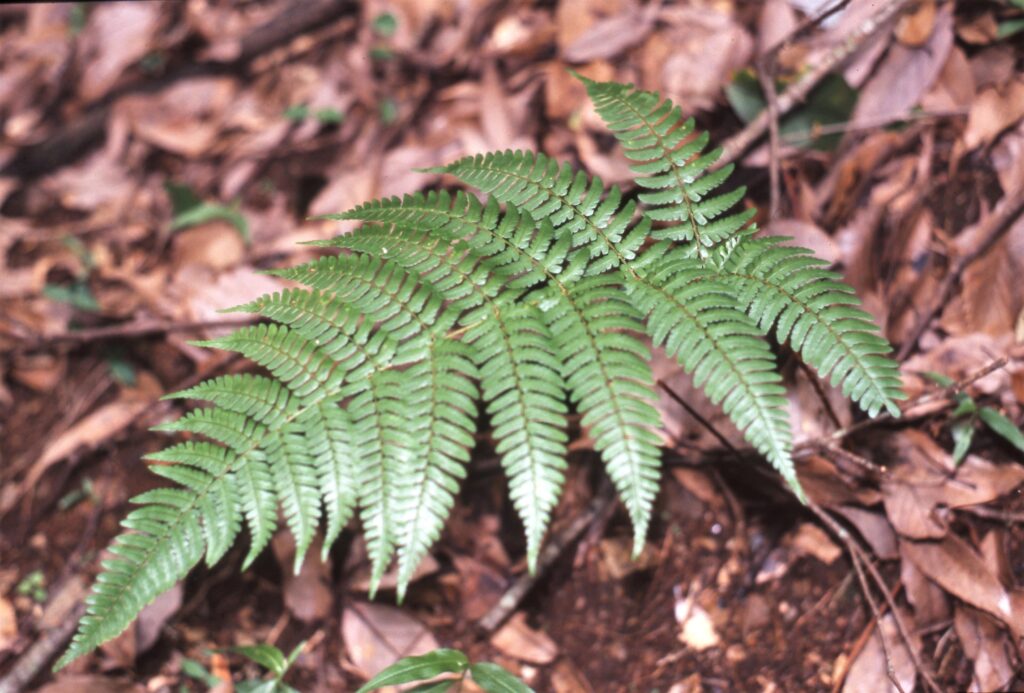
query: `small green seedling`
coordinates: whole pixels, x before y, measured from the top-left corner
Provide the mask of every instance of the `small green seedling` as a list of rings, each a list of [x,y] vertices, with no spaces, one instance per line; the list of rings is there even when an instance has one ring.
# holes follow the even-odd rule
[[[47,601],[48,595],[45,585],[45,576],[41,570],[34,570],[24,577],[18,584],[15,589],[15,593],[19,595],[29,596],[34,601],[41,604]]]
[[[217,220],[225,221],[236,229],[247,245],[250,241],[250,235],[247,221],[236,206],[229,206],[219,203],[202,201],[188,186],[168,181],[164,186],[172,205],[172,217],[170,230],[175,231]]]
[[[267,644],[262,644],[229,648],[224,652],[240,654],[264,668],[273,676],[269,679],[259,679],[243,681],[234,686],[236,693],[299,693],[296,689],[283,682],[283,678],[306,644],[306,640],[298,644],[287,656],[277,647]]]
[[[978,406],[974,399],[964,392],[957,392],[955,396],[956,405],[951,414],[952,422],[950,430],[954,443],[952,454],[954,464],[959,465],[966,456],[971,446],[976,429],[978,419],[993,432],[1024,453],[1024,433],[1008,418],[993,407],[985,406]],[[950,377],[931,371],[920,374],[942,387],[950,387],[956,383]]]
[[[532,689],[499,665],[487,662],[471,663],[465,654],[458,650],[441,648],[420,656],[406,657],[385,669],[359,689],[356,693],[369,693],[383,687],[423,681],[424,683],[411,690],[417,693],[442,693],[461,690],[462,684],[468,674],[476,684],[489,693],[532,693]],[[454,675],[438,680],[433,680],[447,674]]]

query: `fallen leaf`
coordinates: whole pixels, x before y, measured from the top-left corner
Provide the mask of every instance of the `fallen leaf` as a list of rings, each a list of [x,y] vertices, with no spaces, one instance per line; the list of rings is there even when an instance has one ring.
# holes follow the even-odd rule
[[[1003,88],[989,87],[980,92],[971,105],[967,124],[963,136],[964,145],[969,150],[992,142],[999,133],[1014,125],[1024,117],[1024,80],[1015,79]]]
[[[18,632],[17,618],[15,610],[11,602],[4,597],[0,597],[0,653],[1,653],[11,648],[17,638]]]
[[[904,552],[900,564],[900,580],[904,588],[907,599],[913,608],[916,622],[922,629],[947,621],[950,615],[950,604],[946,592],[922,573]],[[906,543],[900,542],[901,547]]]
[[[902,44],[912,47],[919,47],[924,45],[931,36],[936,22],[936,0],[922,0],[913,7],[911,11],[906,13],[899,18],[895,30],[896,37]]]
[[[490,637],[490,643],[502,653],[521,661],[539,665],[550,664],[558,655],[559,651],[557,645],[543,632],[530,627],[526,622],[525,613],[517,612],[497,631]]]
[[[815,524],[810,522],[806,522],[799,525],[784,541],[792,547],[798,555],[810,556],[827,565],[834,563],[842,554],[842,549],[834,543],[825,531]]]
[[[151,49],[159,24],[162,5],[158,3],[139,2],[99,4],[90,11],[87,24],[82,34],[79,59],[86,66],[78,82],[79,93],[88,102],[103,96],[118,79],[125,69],[145,56]]]
[[[308,549],[298,575],[295,574],[295,545],[294,538],[290,533],[280,532],[273,537],[271,545],[273,552],[284,576],[283,587],[283,596],[285,605],[289,612],[300,621],[311,623],[323,620],[330,612],[334,603],[334,594],[329,587],[331,568],[330,561],[321,561],[321,541],[319,536]]]
[[[1008,590],[985,565],[981,558],[966,542],[955,535],[949,534],[940,541],[908,541],[901,544],[905,555],[912,560],[919,570],[955,597],[994,616],[1007,625],[1017,639],[1024,635],[1024,597],[1019,590]]]
[[[183,602],[183,584],[179,582],[159,596],[140,612],[136,620],[136,656],[146,652],[156,644],[167,621],[177,613]]]
[[[916,105],[936,80],[943,68],[953,46],[952,8],[946,4],[939,12],[928,42],[919,48],[913,48],[898,44],[892,46],[874,75],[861,90],[851,119],[851,126],[856,127],[904,116]]]
[[[851,505],[842,505],[832,508],[843,516],[856,527],[862,538],[867,542],[875,556],[882,560],[891,560],[898,557],[897,537],[890,523],[882,514]]]
[[[172,262],[175,272],[188,265],[197,265],[217,270],[223,270],[239,265],[245,256],[245,244],[238,230],[228,222],[216,219],[175,233],[172,243]]]
[[[141,371],[136,374],[136,386],[123,389],[117,399],[100,407],[73,425],[49,443],[42,454],[29,471],[23,484],[25,488],[33,488],[48,469],[81,448],[92,449],[116,436],[128,426],[157,399],[163,389],[159,382],[147,372]]]
[[[986,614],[969,607],[958,605],[955,612],[954,621],[955,630],[965,654],[973,663],[973,668],[970,691],[988,691],[1005,690],[1007,685],[1013,680],[1016,670],[1009,654],[1013,649],[1002,629]]]
[[[898,693],[898,689],[889,678],[887,672],[888,664],[881,640],[883,636],[888,649],[894,673],[903,691],[913,691],[917,672],[911,653],[900,634],[894,617],[890,612],[881,618],[880,627],[875,627],[867,644],[852,662],[842,689],[843,693],[880,693],[885,692]],[[920,638],[911,627],[911,644],[919,655],[921,647]],[[910,620],[905,613],[902,617],[905,621]]]
[[[346,654],[353,666],[368,680],[403,657],[425,654],[439,647],[437,641],[424,625],[401,609],[390,606],[365,603],[355,603],[344,610],[341,628]]]
[[[947,523],[942,517],[938,507],[955,508],[986,503],[1009,493],[1024,481],[1024,469],[1018,465],[996,465],[975,455],[969,455],[959,467],[955,467],[949,454],[935,443],[928,435],[911,428],[896,439],[902,461],[882,483],[882,491],[887,515],[898,533],[911,539],[938,538],[945,536],[948,530]]]
[[[555,665],[550,673],[551,685],[554,693],[593,693],[594,689],[583,673],[566,658],[562,658]]]
[[[583,63],[595,60],[614,58],[625,50],[641,43],[652,30],[661,2],[653,2],[642,8],[630,4],[620,13],[598,20],[562,50],[562,57],[567,61],[573,63]]]

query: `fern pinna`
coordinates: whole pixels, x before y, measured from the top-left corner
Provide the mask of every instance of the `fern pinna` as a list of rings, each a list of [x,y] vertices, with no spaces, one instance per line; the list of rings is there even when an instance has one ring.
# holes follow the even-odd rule
[[[766,335],[773,332],[873,416],[883,407],[896,416],[901,383],[887,345],[848,287],[809,252],[773,237],[755,238],[751,210],[733,211],[746,192],[738,187],[719,194],[732,166],[708,172],[720,155],[669,100],[628,86],[582,79],[598,111],[632,162],[640,192],[635,200],[539,153],[507,151],[465,158],[440,169],[489,195],[485,204],[469,193],[431,193],[374,201],[332,218],[363,222],[358,230],[327,242],[341,253],[274,273],[305,286],[269,295],[233,310],[260,314],[269,321],[202,344],[243,353],[267,373],[219,377],[172,396],[212,403],[160,428],[199,436],[151,456],[154,472],[178,484],[138,496],[94,587],[77,634],[60,667],[123,631],[143,607],[204,559],[215,564],[234,543],[244,524],[251,539],[247,566],[268,543],[281,518],[297,539],[296,569],[321,527],[325,553],[356,513],[365,530],[374,586],[396,559],[400,599],[416,567],[442,530],[474,446],[479,401],[488,414],[513,504],[525,526],[528,563],[532,570],[565,477],[569,407],[577,410],[633,523],[636,549],[643,544],[659,484],[660,439],[648,343],[675,358],[802,498],[793,465],[784,391]]]

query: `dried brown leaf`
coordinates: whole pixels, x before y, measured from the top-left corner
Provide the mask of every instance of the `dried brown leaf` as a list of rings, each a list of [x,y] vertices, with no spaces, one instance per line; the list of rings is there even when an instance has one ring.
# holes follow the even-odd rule
[[[940,10],[936,18],[934,28],[926,44],[919,48],[912,48],[899,44],[893,45],[874,75],[861,90],[851,120],[851,125],[860,126],[903,116],[915,106],[936,80],[943,68],[953,45],[952,8],[947,5]]]
[[[851,505],[840,505],[832,508],[855,526],[860,534],[871,548],[875,556],[882,560],[891,560],[898,557],[897,537],[889,522],[882,514]]]
[[[1002,629],[986,614],[966,606],[958,605],[955,612],[954,625],[958,637],[966,655],[973,663],[973,668],[970,691],[974,692],[1004,690],[1014,677],[1016,670],[1011,658],[1012,646]]]
[[[991,614],[1007,625],[1017,639],[1024,635],[1024,595],[1018,590],[1009,590],[985,565],[980,555],[962,539],[949,533],[942,541],[908,541],[901,544],[905,554],[920,571],[952,595],[966,603]]]
[[[498,650],[504,654],[524,662],[541,665],[550,664],[558,656],[559,652],[557,645],[543,632],[529,626],[526,622],[525,613],[517,612],[497,631],[490,637],[490,643]]]
[[[384,605],[364,603],[355,603],[344,610],[341,628],[346,654],[352,665],[366,678],[370,678],[403,657],[425,654],[439,647],[437,641],[424,625],[401,609]]]
[[[915,621],[920,627],[924,628],[945,622],[950,618],[950,604],[946,592],[934,582],[926,577],[904,553],[900,562],[900,579],[905,591],[906,596],[914,610]],[[906,543],[901,541],[901,547]]]
[[[642,8],[632,5],[625,7],[623,11],[614,15],[598,20],[562,49],[562,58],[571,63],[582,63],[602,59],[612,59],[625,50],[641,43],[651,31],[661,2],[653,2]]]
[[[81,37],[81,49],[85,59],[85,68],[78,85],[80,93],[85,100],[90,101],[102,97],[118,79],[125,69],[145,56],[150,50],[159,26],[162,5],[158,3],[139,2],[135,3],[103,3],[93,8]]]
[[[1017,79],[1002,88],[991,87],[982,91],[971,105],[968,121],[963,137],[964,145],[969,149],[989,144],[1003,131],[1013,126],[1024,117],[1024,80]]]
[[[881,618],[880,627],[875,628],[867,644],[852,663],[842,689],[843,693],[898,693],[898,689],[888,677],[887,670],[889,665],[881,639],[885,638],[895,676],[904,692],[913,690],[917,672],[911,653],[899,632],[895,618],[890,612]],[[920,638],[911,632],[912,646],[919,655],[921,648]],[[910,620],[906,613],[901,616],[906,621]]]

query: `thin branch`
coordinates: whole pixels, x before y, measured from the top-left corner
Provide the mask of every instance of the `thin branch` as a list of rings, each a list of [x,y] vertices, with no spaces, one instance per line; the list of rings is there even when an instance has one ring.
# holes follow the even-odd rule
[[[939,288],[934,294],[935,298],[927,310],[922,313],[911,332],[898,351],[897,360],[904,361],[915,348],[920,337],[951,298],[955,287],[964,272],[973,262],[982,257],[991,249],[1024,213],[1024,191],[1019,191],[1014,197],[1004,200],[997,210],[982,222],[983,226],[979,230],[982,241],[973,248],[956,259]]]
[[[892,0],[877,3],[877,10],[797,80],[790,85],[777,99],[778,117],[784,115],[801,103],[821,80],[879,32],[913,0]],[[757,140],[768,130],[771,117],[766,108],[741,131],[725,142],[722,155],[715,166],[719,167],[736,160]]]
[[[481,631],[488,635],[496,630],[512,615],[536,583],[550,568],[564,551],[571,544],[600,516],[615,502],[615,494],[598,495],[589,507],[560,532],[551,539],[541,551],[535,573],[524,573],[511,585],[497,602],[477,623]]]
[[[243,327],[253,324],[259,318],[239,319],[235,318],[204,321],[180,322],[164,322],[141,320],[114,325],[77,330],[50,335],[40,335],[19,340],[16,350],[31,350],[43,348],[58,343],[70,343],[81,344],[99,341],[136,338],[178,332],[189,332],[224,327]]]

